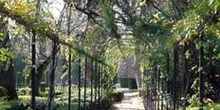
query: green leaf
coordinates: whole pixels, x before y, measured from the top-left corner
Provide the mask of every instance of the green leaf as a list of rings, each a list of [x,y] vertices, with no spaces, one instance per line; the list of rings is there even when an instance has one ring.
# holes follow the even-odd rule
[[[2,41],[4,36],[4,34],[0,32],[0,41]]]
[[[3,37],[4,35],[4,34],[0,32],[0,37]]]
[[[188,50],[185,52],[185,56],[187,60],[190,56],[189,50]]]
[[[214,2],[214,0],[210,0],[208,5],[211,6]]]
[[[139,6],[143,6],[146,2],[146,0],[141,1],[139,2]]]
[[[215,6],[214,4],[214,10],[217,11],[220,7],[219,3],[218,5],[217,3]]]
[[[195,70],[197,67],[197,65],[196,65],[192,67],[191,70]]]
[[[200,67],[198,68],[198,72],[202,71],[203,69],[204,68]]]
[[[220,58],[220,52],[217,57],[218,57],[219,60]]]

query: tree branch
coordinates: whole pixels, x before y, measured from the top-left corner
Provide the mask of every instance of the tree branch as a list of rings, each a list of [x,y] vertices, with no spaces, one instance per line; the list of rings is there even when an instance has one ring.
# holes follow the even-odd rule
[[[173,18],[167,14],[157,6],[150,0],[148,0],[147,4],[148,3],[149,3],[156,9],[160,12],[167,18],[170,20]]]
[[[23,25],[26,29],[30,31],[35,30],[36,32],[40,32],[38,34],[42,35],[40,36],[45,36],[54,42],[58,43],[59,44],[67,46],[73,49],[79,53],[81,53],[83,55],[87,56],[96,61],[104,64],[107,65],[107,64],[98,58],[90,55],[91,54],[86,53],[86,51],[82,49],[76,47],[72,44],[65,41],[59,38],[58,34],[54,31],[52,29],[48,29],[48,27],[43,27],[46,29],[38,28],[35,27],[41,27],[43,26],[40,26],[39,21],[41,21],[41,20],[27,14],[28,15],[22,16],[18,14],[20,13],[13,13],[12,10],[9,9],[5,7],[5,2],[0,1],[0,15],[2,15],[6,17],[9,17],[14,20],[19,24]],[[41,31],[43,30],[44,32]]]

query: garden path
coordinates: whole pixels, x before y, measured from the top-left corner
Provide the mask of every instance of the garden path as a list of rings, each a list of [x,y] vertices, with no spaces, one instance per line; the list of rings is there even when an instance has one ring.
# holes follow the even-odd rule
[[[145,110],[142,102],[142,98],[140,96],[139,98],[139,93],[137,91],[133,91],[127,90],[128,91],[124,91],[124,97],[122,101],[120,102],[114,103],[110,108],[110,110]]]

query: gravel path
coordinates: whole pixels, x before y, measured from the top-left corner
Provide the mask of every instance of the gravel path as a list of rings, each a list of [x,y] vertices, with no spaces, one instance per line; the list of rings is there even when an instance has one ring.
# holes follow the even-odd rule
[[[122,102],[116,103],[111,106],[110,110],[145,110],[142,102],[142,98],[140,97],[139,96],[138,92],[125,91],[127,92],[124,93],[124,100],[123,98]]]

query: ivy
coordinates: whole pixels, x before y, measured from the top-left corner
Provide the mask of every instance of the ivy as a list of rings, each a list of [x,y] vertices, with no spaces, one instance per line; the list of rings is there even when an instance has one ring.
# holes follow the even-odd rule
[[[102,8],[101,14],[103,15],[101,18],[103,22],[102,24],[106,24],[104,26],[108,29],[110,30],[110,34],[113,36],[111,37],[120,38],[120,36],[117,31],[118,30],[115,20],[115,14],[113,9],[111,5],[112,4],[108,2],[103,4],[102,4],[101,8]]]
[[[8,50],[9,49],[3,48],[1,46],[0,51],[0,62],[6,61],[8,58],[13,57],[12,53]]]

